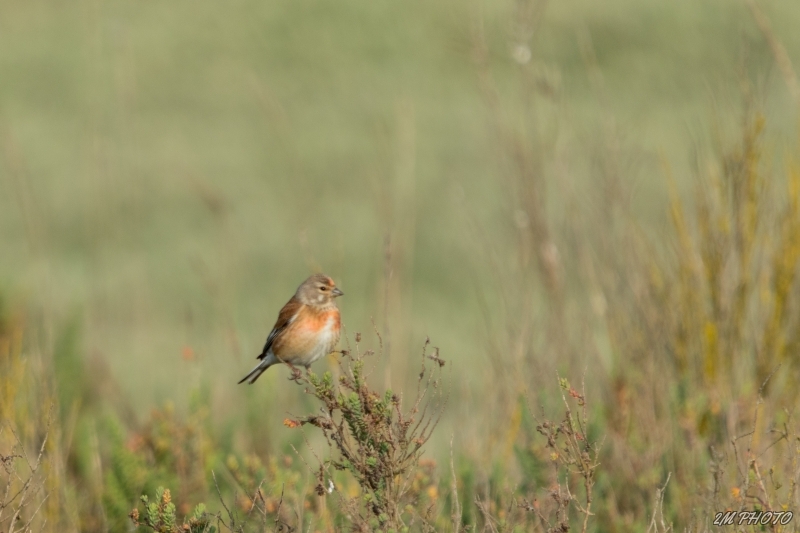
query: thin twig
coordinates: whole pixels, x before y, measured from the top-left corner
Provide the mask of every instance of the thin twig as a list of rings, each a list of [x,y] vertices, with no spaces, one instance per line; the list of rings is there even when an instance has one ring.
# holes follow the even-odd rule
[[[225,502],[218,484],[214,471],[212,469],[212,476],[217,494],[220,501],[223,507],[226,511],[229,517],[230,523],[229,527],[232,531],[235,526],[235,518],[233,514]]]

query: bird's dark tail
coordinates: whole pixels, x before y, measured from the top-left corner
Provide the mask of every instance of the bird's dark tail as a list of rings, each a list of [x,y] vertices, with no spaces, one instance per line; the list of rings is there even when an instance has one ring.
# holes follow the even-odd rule
[[[260,376],[260,375],[270,367],[278,362],[276,358],[270,353],[243,378],[237,383],[240,384],[246,381],[250,384],[253,384]]]

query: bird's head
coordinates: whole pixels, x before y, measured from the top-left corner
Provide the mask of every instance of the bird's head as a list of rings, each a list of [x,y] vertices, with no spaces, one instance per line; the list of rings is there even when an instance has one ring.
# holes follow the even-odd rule
[[[302,283],[299,287],[296,294],[297,298],[303,303],[308,305],[325,307],[333,303],[333,300],[339,296],[343,295],[342,291],[336,287],[334,281],[329,277],[323,274],[314,274]]]

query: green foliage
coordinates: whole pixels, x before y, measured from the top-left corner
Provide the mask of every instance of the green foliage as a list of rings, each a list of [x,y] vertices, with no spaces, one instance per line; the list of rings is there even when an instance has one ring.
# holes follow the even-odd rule
[[[388,389],[382,395],[370,387],[365,370],[365,358],[373,352],[360,353],[360,335],[356,333],[354,352],[345,351],[340,362],[341,375],[335,385],[331,374],[326,372],[321,379],[309,370],[305,378],[298,373],[292,378],[309,386],[306,391],[322,403],[322,415],[312,415],[296,421],[288,420],[287,425],[291,427],[307,423],[320,429],[339,457],[327,460],[320,466],[317,491],[320,495],[325,493],[324,472],[330,466],[337,470],[349,472],[362,491],[362,497],[349,500],[349,507],[362,525],[385,530],[405,527],[407,520],[405,508],[406,503],[416,498],[419,493],[410,489],[420,461],[422,447],[428,440],[440,417],[443,401],[438,372],[445,363],[434,354],[431,358],[437,363],[430,368],[427,340],[422,352],[422,366],[419,376],[417,396],[412,399],[412,407],[405,412],[401,407],[401,398]]]
[[[109,447],[108,458],[108,466],[105,473],[103,489],[103,508],[110,527],[114,529],[120,529],[126,526],[128,522],[128,517],[132,504],[140,496],[152,474],[148,464],[141,455],[134,452],[126,446],[126,431],[117,419],[112,416],[107,416],[104,435]]]
[[[205,505],[201,503],[197,505],[191,515],[185,517],[179,527],[179,521],[176,515],[176,506],[171,500],[170,490],[159,487],[155,493],[155,501],[150,501],[147,495],[141,495],[141,502],[145,508],[141,513],[137,507],[130,514],[130,518],[137,527],[141,526],[158,533],[216,533],[217,528],[211,524],[211,517],[207,511]]]

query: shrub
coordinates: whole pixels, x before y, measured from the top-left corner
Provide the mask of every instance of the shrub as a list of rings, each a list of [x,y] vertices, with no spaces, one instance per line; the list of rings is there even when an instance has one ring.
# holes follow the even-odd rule
[[[438,348],[428,355],[429,339],[424,343],[416,393],[404,409],[403,395],[387,390],[382,394],[370,388],[364,359],[374,354],[370,351],[360,353],[360,334],[355,335],[355,351],[343,350],[340,362],[341,376],[335,381],[329,371],[321,377],[309,371],[304,377],[298,370],[293,379],[307,386],[305,390],[322,403],[319,413],[294,420],[288,418],[285,423],[291,427],[308,424],[321,430],[329,446],[338,456],[320,462],[316,491],[320,495],[337,490],[330,478],[326,482],[325,475],[331,468],[349,473],[360,487],[361,495],[357,498],[342,497],[349,516],[360,530],[405,531],[415,515],[424,521],[429,518],[423,509],[416,508],[420,494],[413,490],[413,479],[418,469],[423,447],[434,430],[446,403],[442,388],[440,370],[446,363],[438,355]]]

